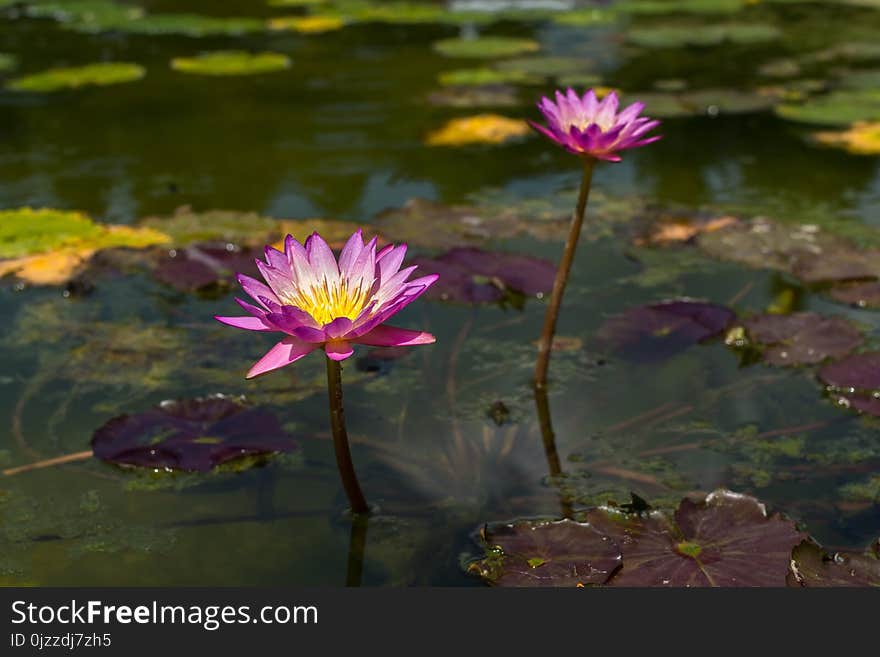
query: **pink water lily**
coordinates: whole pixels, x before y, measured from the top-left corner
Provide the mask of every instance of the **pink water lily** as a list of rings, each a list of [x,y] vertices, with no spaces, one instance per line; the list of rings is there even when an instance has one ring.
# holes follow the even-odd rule
[[[266,262],[256,260],[265,283],[239,273],[238,281],[257,306],[237,298],[237,302],[250,315],[241,317],[214,317],[220,322],[238,328],[257,331],[286,333],[285,337],[264,355],[248,372],[247,379],[293,363],[322,346],[330,360],[341,361],[353,354],[353,344],[380,346],[405,346],[434,343],[435,337],[429,333],[389,326],[385,322],[422,294],[438,277],[434,275],[408,280],[416,266],[401,268],[408,247],[389,245],[377,252],[375,238],[365,245],[359,229],[348,239],[337,260],[327,242],[317,233],[312,234],[303,245],[289,235],[285,239],[283,253],[268,245],[265,250]]]
[[[570,87],[565,94],[559,91],[555,93],[556,103],[544,96],[538,105],[547,122],[547,128],[529,120],[532,127],[571,152],[603,160],[617,162],[621,159],[616,152],[645,145],[660,140],[660,136],[645,137],[646,133],[658,126],[660,122],[640,115],[645,105],[638,101],[618,113],[619,100],[615,92],[609,92],[602,101],[598,100],[594,90],[590,89],[581,97]]]

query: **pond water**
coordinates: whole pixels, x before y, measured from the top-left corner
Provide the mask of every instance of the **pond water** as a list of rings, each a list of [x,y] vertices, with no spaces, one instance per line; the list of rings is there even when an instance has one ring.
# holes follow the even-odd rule
[[[160,32],[97,20],[108,4],[25,2],[0,2],[0,51],[15,58],[0,81],[0,211],[29,206],[81,211],[101,223],[141,226],[144,218],[220,210],[237,213],[240,234],[261,217],[354,222],[430,257],[458,243],[557,262],[579,182],[578,160],[533,133],[499,144],[427,145],[427,136],[453,119],[487,112],[538,121],[534,101],[566,82],[615,88],[663,117],[662,140],[597,168],[586,224],[560,320],[560,346],[551,363],[550,407],[562,472],[551,477],[530,384],[545,302],[534,297],[477,305],[426,298],[410,306],[394,323],[435,333],[437,344],[379,356],[362,347],[343,369],[347,421],[362,487],[377,510],[368,525],[360,574],[331,445],[322,359],[314,356],[260,379],[245,381],[246,370],[274,343],[271,336],[229,329],[211,318],[237,311],[231,287],[193,293],[162,282],[146,266],[92,265],[67,284],[36,286],[8,276],[0,287],[0,464],[5,469],[88,449],[93,432],[114,416],[144,412],[163,400],[239,394],[276,417],[301,448],[252,467],[183,475],[126,469],[90,459],[0,477],[0,583],[48,585],[345,585],[483,585],[462,566],[478,553],[472,535],[485,522],[559,514],[638,495],[658,507],[673,506],[686,492],[724,487],[753,495],[799,522],[827,548],[860,550],[880,533],[880,435],[877,420],[840,406],[817,378],[817,366],[774,367],[725,344],[723,337],[671,350],[610,347],[601,327],[628,309],[683,296],[731,306],[741,318],[765,312],[809,312],[851,319],[863,337],[860,352],[876,348],[880,314],[843,302],[753,253],[723,253],[691,242],[646,246],[640,241],[658,218],[734,217],[743,224],[757,217],[869,247],[880,245],[880,152],[855,153],[817,141],[814,132],[842,132],[858,120],[880,120],[880,6],[873,2],[719,2],[713,14],[701,2],[609,3],[515,14],[407,20],[402,8],[370,18],[361,2],[274,7],[249,0],[141,0],[144,13],[252,18],[242,33],[192,35],[171,19]],[[147,73],[126,83],[49,91],[16,90],[14,80],[43,70],[98,62],[136,62]],[[529,71],[489,89],[507,100],[502,106],[449,107],[437,100],[441,76],[463,68],[501,71]],[[215,50],[272,51],[290,58],[279,70],[236,76],[187,74],[168,63]],[[431,44],[461,36],[518,38],[539,51],[483,59],[446,54]],[[310,13],[347,20],[321,32],[265,29],[267,19]],[[843,88],[864,115],[792,121]],[[444,204],[400,218],[386,212],[416,197]],[[507,218],[477,226],[468,216]]]

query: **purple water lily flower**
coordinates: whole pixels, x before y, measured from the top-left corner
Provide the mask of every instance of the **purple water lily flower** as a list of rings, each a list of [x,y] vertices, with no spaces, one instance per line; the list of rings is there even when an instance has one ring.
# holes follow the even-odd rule
[[[645,145],[658,140],[660,136],[645,137],[646,133],[659,125],[660,121],[638,116],[644,108],[644,103],[635,102],[619,113],[617,113],[619,101],[615,92],[608,93],[600,102],[592,88],[581,97],[569,87],[565,95],[557,90],[555,103],[545,96],[537,105],[546,118],[548,128],[529,120],[532,127],[571,152],[613,162],[620,161],[618,151]]]
[[[352,356],[354,344],[381,346],[405,346],[434,343],[436,338],[429,333],[388,326],[385,322],[422,294],[437,279],[436,275],[407,280],[417,266],[401,268],[406,252],[406,245],[388,245],[377,253],[375,237],[365,246],[360,229],[347,240],[337,261],[327,242],[315,232],[302,245],[290,235],[286,236],[283,253],[269,246],[265,250],[266,262],[257,259],[257,266],[267,284],[239,273],[238,280],[244,290],[258,305],[236,298],[237,303],[250,315],[242,317],[214,317],[220,322],[238,328],[257,331],[287,333],[285,337],[264,355],[247,373],[248,379],[297,361],[320,347],[336,362]]]

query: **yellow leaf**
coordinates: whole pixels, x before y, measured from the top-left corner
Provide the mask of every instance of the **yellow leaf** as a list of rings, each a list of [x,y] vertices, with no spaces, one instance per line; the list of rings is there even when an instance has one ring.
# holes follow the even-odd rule
[[[853,154],[870,155],[880,154],[880,122],[856,122],[848,130],[839,132],[831,131],[814,133],[813,137],[819,143],[830,146],[840,147]]]
[[[95,251],[94,249],[84,249],[66,248],[55,252],[28,256],[7,260],[0,261],[0,277],[12,274],[17,278],[33,285],[63,285],[76,275]]]
[[[493,114],[481,114],[476,116],[454,119],[438,130],[429,134],[426,139],[427,144],[433,146],[456,146],[472,144],[499,144],[514,139],[526,136],[530,131],[527,125],[524,121]]]

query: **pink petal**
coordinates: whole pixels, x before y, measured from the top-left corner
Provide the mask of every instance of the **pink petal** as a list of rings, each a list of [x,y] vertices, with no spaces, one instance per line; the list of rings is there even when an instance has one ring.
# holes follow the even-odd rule
[[[332,251],[326,241],[315,231],[307,240],[305,246],[309,263],[318,281],[325,279],[330,282],[338,280],[339,274],[337,263]]]
[[[339,341],[326,343],[324,347],[326,353],[329,358],[336,361],[340,361],[350,357],[353,353],[353,348],[349,342]]]
[[[407,246],[402,244],[386,254],[381,259],[377,257],[377,263],[379,271],[379,279],[383,282],[398,272],[407,252]]]
[[[358,343],[374,346],[408,346],[434,343],[437,339],[431,334],[426,332],[411,330],[385,325],[381,325],[374,328],[369,332],[359,337],[354,341]]]
[[[348,240],[340,253],[339,260],[339,267],[341,271],[347,271],[356,260],[361,253],[364,247],[362,235],[362,230],[358,229]]]
[[[274,346],[252,367],[245,377],[249,379],[292,363],[311,353],[318,345],[305,343],[289,335]]]
[[[247,294],[256,301],[262,304],[261,297],[265,297],[277,303],[279,301],[273,291],[265,284],[253,278],[243,274],[237,274],[237,280]]]
[[[327,339],[332,340],[338,339],[344,336],[351,330],[353,323],[349,318],[344,317],[340,317],[323,326],[323,329],[327,337]]]
[[[251,316],[233,317],[216,316],[213,318],[224,324],[237,328],[256,331],[276,331],[277,329],[266,321],[258,317]]]

